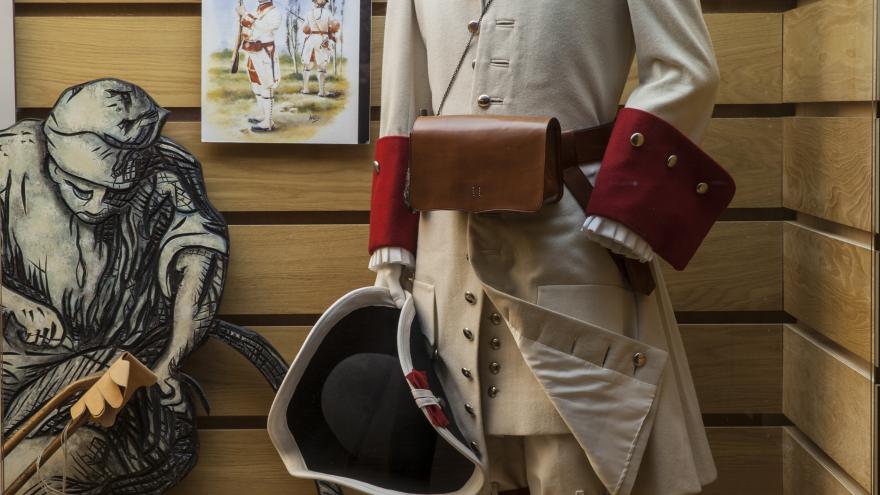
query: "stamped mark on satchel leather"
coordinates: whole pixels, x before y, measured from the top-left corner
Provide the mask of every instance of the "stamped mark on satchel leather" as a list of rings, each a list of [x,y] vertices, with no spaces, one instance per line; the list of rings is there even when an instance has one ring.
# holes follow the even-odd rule
[[[473,185],[471,189],[472,189],[471,193],[473,198],[479,199],[482,195],[482,193],[481,186],[477,185]]]

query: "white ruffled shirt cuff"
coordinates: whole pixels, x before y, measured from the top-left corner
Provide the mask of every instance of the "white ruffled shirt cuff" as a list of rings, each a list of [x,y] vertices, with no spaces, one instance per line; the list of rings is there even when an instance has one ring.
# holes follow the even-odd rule
[[[655,254],[651,246],[639,235],[626,226],[616,221],[601,216],[592,215],[588,216],[581,229],[589,239],[618,254],[644,262],[652,261]],[[601,166],[601,161],[596,163],[580,165],[581,169],[591,183],[595,186],[595,181]]]
[[[649,244],[639,235],[621,223],[599,216],[589,215],[583,225],[582,230],[590,240],[596,242],[615,253],[644,262],[652,261],[655,253]]]
[[[370,270],[376,272],[380,266],[390,264],[400,264],[407,268],[411,269],[415,267],[415,255],[405,248],[395,247],[382,247],[375,250],[371,257],[368,265]]]

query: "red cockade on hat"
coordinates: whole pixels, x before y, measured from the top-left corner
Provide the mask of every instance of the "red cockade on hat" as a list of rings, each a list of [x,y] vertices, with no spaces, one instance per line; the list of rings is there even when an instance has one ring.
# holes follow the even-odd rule
[[[425,372],[414,369],[406,375],[408,381],[414,388],[413,392],[419,402],[419,395],[423,396],[426,405],[419,404],[419,407],[425,409],[431,422],[435,427],[444,428],[448,427],[449,421],[442,408],[439,404],[438,399],[430,393],[428,380]],[[428,392],[426,393],[417,395],[417,392]]]
[[[419,215],[411,211],[405,202],[404,195],[406,184],[406,176],[409,164],[409,138],[401,136],[387,136],[379,139],[376,146],[372,186],[369,251],[371,254],[380,247],[398,247],[406,249],[412,253],[416,252]]]
[[[731,176],[707,154],[674,126],[651,113],[636,109],[624,108],[619,112],[587,210],[588,214],[605,217],[622,223],[643,237],[656,253],[678,270],[684,269],[715,222],[731,201],[735,192],[735,184]]]

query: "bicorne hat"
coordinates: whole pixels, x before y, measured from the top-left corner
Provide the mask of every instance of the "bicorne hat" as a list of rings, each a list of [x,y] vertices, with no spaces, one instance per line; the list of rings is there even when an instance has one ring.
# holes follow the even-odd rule
[[[376,495],[419,494],[474,494],[482,487],[483,477],[477,457],[468,447],[449,410],[446,397],[434,369],[432,348],[416,317],[412,296],[408,294],[402,310],[396,307],[387,289],[371,287],[356,290],[344,296],[324,313],[309,334],[278,392],[268,418],[269,434],[290,474],[298,477],[324,480]]]

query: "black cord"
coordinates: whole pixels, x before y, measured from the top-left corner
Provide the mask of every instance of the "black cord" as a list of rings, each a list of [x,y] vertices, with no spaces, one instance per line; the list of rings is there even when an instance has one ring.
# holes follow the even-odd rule
[[[444,93],[436,113],[437,116],[441,115],[444,106],[453,85],[460,71],[474,39],[477,33],[477,31],[471,33],[467,43],[463,51],[459,61],[451,77],[448,85]],[[486,13],[494,0],[488,0],[483,7],[481,14],[477,22],[481,24]]]

